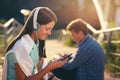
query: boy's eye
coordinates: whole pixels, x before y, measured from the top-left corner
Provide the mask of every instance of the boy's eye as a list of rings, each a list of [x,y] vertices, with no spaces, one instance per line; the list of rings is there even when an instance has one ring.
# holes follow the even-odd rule
[[[47,31],[50,29],[46,28]]]

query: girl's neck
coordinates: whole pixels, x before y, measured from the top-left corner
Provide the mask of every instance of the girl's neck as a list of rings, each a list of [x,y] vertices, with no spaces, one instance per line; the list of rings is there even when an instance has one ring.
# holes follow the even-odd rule
[[[35,42],[37,40],[36,33],[34,32],[30,35],[31,37]]]

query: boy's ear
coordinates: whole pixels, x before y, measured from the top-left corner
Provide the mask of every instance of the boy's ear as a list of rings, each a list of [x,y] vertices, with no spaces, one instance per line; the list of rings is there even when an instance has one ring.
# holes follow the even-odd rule
[[[77,34],[81,36],[84,35],[82,31],[79,31]]]

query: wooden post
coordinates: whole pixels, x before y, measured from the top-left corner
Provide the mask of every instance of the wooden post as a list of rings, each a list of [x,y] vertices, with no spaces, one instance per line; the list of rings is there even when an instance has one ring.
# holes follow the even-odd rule
[[[109,32],[108,39],[107,47],[106,52],[108,54],[110,50],[111,41],[112,33],[113,32]]]

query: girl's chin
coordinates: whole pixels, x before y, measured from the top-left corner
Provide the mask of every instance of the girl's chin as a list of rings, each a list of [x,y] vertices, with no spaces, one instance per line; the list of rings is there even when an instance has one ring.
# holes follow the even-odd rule
[[[46,37],[42,38],[39,40],[46,40],[48,38]]]
[[[39,39],[42,40],[47,40],[45,39],[41,38],[43,39]]]

